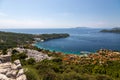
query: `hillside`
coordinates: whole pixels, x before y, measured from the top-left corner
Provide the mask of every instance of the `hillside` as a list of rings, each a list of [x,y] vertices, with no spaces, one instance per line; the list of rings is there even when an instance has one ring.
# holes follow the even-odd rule
[[[65,33],[66,34],[61,33],[63,34],[54,34],[56,33],[52,34],[40,34],[38,35],[34,34],[36,35],[30,34],[19,33],[5,32],[0,32],[0,50],[3,49],[11,48],[14,47],[23,45],[28,44],[30,44],[36,41],[36,38],[38,42],[39,41],[43,40],[44,41],[52,39],[60,38],[64,38],[69,37],[69,34]]]
[[[58,52],[51,52],[48,50],[37,49],[37,47],[35,50],[31,49],[25,49],[21,48],[17,49],[17,48],[12,51],[12,60],[20,59],[21,63],[25,70],[27,70],[25,73],[27,77],[28,80],[120,80],[120,69],[119,71],[120,63],[120,52],[116,51],[109,50],[103,49],[100,50],[95,53],[97,54],[90,54],[86,56],[82,55],[65,54]],[[33,57],[39,53],[40,55],[39,60],[41,61],[36,60],[37,57]],[[44,59],[41,54],[41,52],[43,55],[47,55],[49,56],[44,56]],[[23,52],[21,53],[22,49],[24,51],[24,55]],[[33,55],[29,56],[32,52]],[[27,54],[28,58],[26,59],[25,60]],[[30,52],[28,51],[31,51],[31,53]],[[14,54],[15,53],[17,54]],[[50,57],[52,58],[49,58]]]

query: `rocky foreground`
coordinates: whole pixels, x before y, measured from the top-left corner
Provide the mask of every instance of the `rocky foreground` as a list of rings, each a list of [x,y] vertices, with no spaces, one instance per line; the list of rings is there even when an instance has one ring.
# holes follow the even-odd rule
[[[25,76],[24,71],[19,60],[15,60],[12,64],[10,61],[10,57],[12,56],[6,55],[0,55],[0,80],[27,80],[26,75]]]
[[[43,53],[36,50],[29,49],[19,48],[13,48],[16,50],[20,53],[26,53],[27,57],[28,55],[28,60],[30,58],[34,58],[36,62],[43,61],[41,60],[48,59],[49,60],[53,57],[50,57],[46,54]]]

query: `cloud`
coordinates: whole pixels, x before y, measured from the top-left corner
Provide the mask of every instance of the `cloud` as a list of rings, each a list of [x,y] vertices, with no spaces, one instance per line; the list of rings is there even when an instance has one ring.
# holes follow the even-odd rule
[[[50,19],[46,18],[48,19],[35,20],[31,19],[0,19],[0,27],[1,29],[6,28],[63,28],[72,27],[75,25],[73,23],[69,23],[69,21],[64,20],[52,19],[48,18]]]
[[[80,27],[84,27],[82,26],[87,27],[91,27],[95,28],[100,27],[110,27],[119,26],[120,24],[116,25],[112,23],[105,21],[88,21],[84,22],[86,21],[81,21],[67,20],[68,21],[64,20],[56,20],[52,19],[40,20],[33,20],[27,19],[29,20],[25,19],[20,20],[19,18],[19,20],[15,19],[0,19],[0,27],[1,29],[5,28],[3,29],[8,28],[65,28]]]
[[[58,22],[54,20],[49,20],[51,19],[47,20],[21,20],[7,19],[2,20],[4,19],[0,20],[0,27],[1,29],[6,28],[60,28],[61,26],[64,27],[67,25],[65,24],[63,24]]]
[[[38,21],[28,20],[17,20],[7,19],[5,20],[0,20],[0,25],[1,27],[0,28],[18,28],[31,27],[35,27],[42,26],[42,21]],[[3,26],[5,27],[2,27]]]

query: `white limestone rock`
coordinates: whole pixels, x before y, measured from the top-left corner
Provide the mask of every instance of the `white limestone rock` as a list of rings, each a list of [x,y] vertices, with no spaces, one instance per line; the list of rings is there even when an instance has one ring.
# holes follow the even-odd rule
[[[16,60],[15,59],[14,64],[17,65],[21,64],[20,61],[21,60]]]
[[[0,69],[6,69],[11,67],[11,63],[9,62],[4,63],[0,64]]]
[[[21,68],[18,72],[17,77],[18,77],[24,74],[24,70],[22,69]]]
[[[12,70],[17,70],[17,66],[14,64],[12,64],[11,67]]]
[[[11,78],[15,78],[17,74],[17,70],[12,70],[6,73],[7,78],[8,77]]]
[[[18,71],[20,69],[22,69],[22,65],[20,64],[18,64],[17,67]]]
[[[6,69],[0,69],[0,74],[6,74],[8,70]]]
[[[2,74],[0,74],[0,80],[9,80],[9,79],[6,75]]]
[[[24,74],[16,78],[16,80],[27,80],[26,76]]]

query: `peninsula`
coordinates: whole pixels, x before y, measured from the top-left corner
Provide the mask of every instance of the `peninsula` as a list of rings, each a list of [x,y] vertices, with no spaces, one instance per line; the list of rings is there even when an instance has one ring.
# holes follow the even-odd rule
[[[29,34],[19,33],[5,32],[1,32],[0,30],[0,50],[7,49],[7,48],[11,48],[19,46],[23,46],[29,44],[31,44],[37,41],[45,41],[53,39],[64,38],[71,36],[70,35],[66,33],[56,34],[57,33],[49,34]]]

